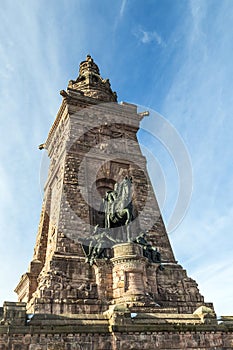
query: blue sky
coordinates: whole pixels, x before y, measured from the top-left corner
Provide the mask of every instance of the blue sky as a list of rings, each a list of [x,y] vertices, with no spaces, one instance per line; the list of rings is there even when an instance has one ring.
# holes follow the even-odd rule
[[[232,157],[233,141],[233,100],[232,96],[233,84],[233,4],[231,0],[149,0],[145,1],[127,0],[110,2],[106,0],[32,1],[2,0],[0,6],[0,97],[1,101],[0,200],[1,245],[0,250],[1,268],[0,291],[1,304],[4,300],[17,300],[13,290],[22,274],[26,271],[33,251],[42,202],[39,179],[42,154],[37,148],[45,139],[61,102],[59,91],[66,88],[69,80],[77,78],[79,63],[90,53],[99,66],[103,77],[110,78],[113,90],[118,92],[118,100],[136,103],[156,111],[174,126],[186,145],[192,165],[192,179],[193,191],[190,206],[181,224],[169,234],[177,260],[187,269],[189,275],[197,280],[201,291],[207,301],[213,301],[218,315],[233,314],[233,289],[232,274],[233,252],[232,227],[233,219],[233,161]],[[174,166],[157,142],[157,148],[152,146],[153,157],[158,159],[164,174],[167,195],[163,211],[164,218],[168,225],[174,199],[177,194],[177,176]],[[150,162],[150,172],[156,187],[156,163]],[[141,143],[148,147],[143,132],[139,135]]]

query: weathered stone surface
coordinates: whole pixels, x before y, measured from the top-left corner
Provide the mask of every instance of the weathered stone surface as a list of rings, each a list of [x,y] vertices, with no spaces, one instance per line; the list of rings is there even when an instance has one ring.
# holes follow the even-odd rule
[[[113,350],[124,349],[162,349],[166,350],[171,349],[191,349],[195,350],[204,349],[232,349],[233,343],[233,328],[228,327],[199,324],[197,319],[195,324],[184,323],[178,324],[176,323],[156,322],[156,316],[141,315],[138,319],[130,317],[125,309],[118,309],[109,328],[107,319],[102,316],[92,316],[92,318],[82,315],[79,317],[73,315],[72,318],[57,316],[49,317],[45,315],[36,315],[24,326],[0,326],[0,349],[8,350],[15,349],[31,350],[34,349],[60,349],[64,350],[77,349]],[[125,318],[122,316],[126,312]]]
[[[44,191],[44,198],[33,258],[27,271],[21,278],[15,290],[18,295],[18,303],[6,303],[0,310],[1,319],[0,334],[0,350],[51,350],[58,349],[62,350],[171,349],[228,349],[233,348],[232,320],[225,317],[218,326],[212,304],[205,302],[198,289],[197,283],[187,275],[186,271],[176,262],[146,168],[146,161],[139,147],[136,134],[141,120],[146,113],[138,113],[135,105],[124,103],[118,105],[116,95],[111,89],[109,81],[101,78],[98,67],[89,55],[80,66],[79,76],[76,81],[70,81],[66,91],[61,91],[63,101],[45,143],[39,147],[47,149],[50,160],[50,167]],[[133,191],[132,199],[133,219],[128,223],[118,227],[109,227],[113,240],[106,241],[106,254],[101,258],[96,258],[91,265],[86,253],[96,226],[105,229],[102,205],[106,191],[113,191],[115,184],[121,182],[125,176],[132,177]],[[137,243],[136,236],[147,231],[146,237],[151,247],[156,247],[161,255],[161,259],[149,259],[144,246]]]

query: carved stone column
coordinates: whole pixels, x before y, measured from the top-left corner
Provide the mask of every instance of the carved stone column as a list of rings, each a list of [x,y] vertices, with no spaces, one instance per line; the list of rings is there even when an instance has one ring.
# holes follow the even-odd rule
[[[143,257],[142,248],[141,246],[133,243],[124,243],[113,246],[114,256],[111,260],[113,264],[113,299],[116,303],[121,302],[127,302],[142,301],[145,294],[145,289],[147,284],[146,269],[146,259]]]

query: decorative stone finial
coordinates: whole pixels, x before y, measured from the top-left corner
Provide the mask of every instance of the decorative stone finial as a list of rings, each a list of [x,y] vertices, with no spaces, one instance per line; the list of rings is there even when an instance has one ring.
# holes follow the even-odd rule
[[[94,74],[100,75],[99,69],[97,65],[94,62],[91,56],[91,55],[88,54],[85,61],[82,61],[80,64],[79,72],[79,76],[85,75],[88,72],[90,72]]]
[[[79,75],[76,81],[71,80],[69,83],[68,88],[81,91],[86,96],[94,98],[104,102],[117,102],[117,97],[116,93],[112,91],[109,79],[104,79],[100,76],[100,72],[98,67],[89,53],[87,56],[86,55],[86,60],[81,62],[79,70]]]

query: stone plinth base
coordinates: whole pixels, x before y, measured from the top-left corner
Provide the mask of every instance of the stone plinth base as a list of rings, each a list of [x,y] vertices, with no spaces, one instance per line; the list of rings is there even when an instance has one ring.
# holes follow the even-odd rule
[[[167,350],[171,349],[176,350],[185,349],[194,350],[233,349],[233,326],[232,317],[227,317],[227,322],[224,321],[218,325],[216,319],[205,309],[200,310],[195,314],[184,314],[170,313],[170,309],[163,309],[164,312],[144,313],[132,313],[131,310],[123,305],[116,305],[109,313],[101,314],[57,315],[45,314],[26,315],[26,308],[23,318],[22,311],[22,305],[20,305],[21,309],[20,313],[13,318],[13,314],[2,314],[3,318],[0,327],[0,350],[7,350],[120,350],[147,350],[162,349]],[[9,312],[9,308],[13,309],[13,305],[8,304],[4,306]],[[22,322],[17,323],[17,317],[21,320],[25,319],[24,325]],[[202,316],[205,311],[205,317]]]
[[[62,315],[44,314],[26,315],[26,305],[22,303],[12,303],[6,302],[0,310],[1,321],[0,326],[0,350],[7,350],[120,350],[150,350],[159,349],[170,350],[191,349],[196,350],[233,349],[233,317],[227,316],[223,317],[221,324],[218,324],[212,310],[204,306],[199,308],[192,314],[178,314],[175,309],[157,309],[150,313],[146,312],[137,313],[123,304],[113,306],[103,314],[90,314]]]

